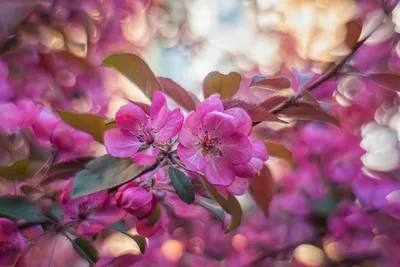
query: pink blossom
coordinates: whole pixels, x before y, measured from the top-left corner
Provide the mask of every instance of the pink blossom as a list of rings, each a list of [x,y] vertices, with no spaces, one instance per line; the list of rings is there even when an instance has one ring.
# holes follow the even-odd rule
[[[129,213],[135,216],[140,220],[149,217],[154,214],[157,206],[157,200],[152,192],[140,186],[134,182],[125,185],[119,188],[115,196],[118,205],[124,209]]]
[[[110,154],[117,157],[124,157],[133,156],[133,161],[140,165],[146,165],[154,162],[160,150],[157,145],[168,141],[178,133],[181,128],[183,120],[183,116],[179,108],[172,111],[168,111],[166,99],[163,93],[159,92],[154,92],[153,101],[150,108],[150,117],[138,106],[132,103],[121,107],[118,111],[115,118],[118,128],[108,130],[105,134],[105,146]],[[140,152],[137,151],[141,148]]]
[[[108,225],[112,224],[123,218],[126,214],[122,209],[118,208],[113,197],[107,194],[106,190],[101,191],[84,196],[72,199],[70,198],[71,192],[72,194],[73,179],[70,179],[65,187],[63,192],[60,197],[60,201],[64,209],[68,221],[77,221],[79,225],[77,230],[79,234],[86,235],[94,235]]]
[[[0,130],[5,131],[9,133],[14,133],[18,131],[31,126],[37,119],[43,107],[34,103],[33,101],[29,100],[21,100],[16,103],[8,102],[10,103],[4,103],[0,104],[0,119],[1,121]]]
[[[251,159],[252,153],[252,145],[249,136],[251,129],[251,120],[247,113],[241,108],[232,108],[225,111],[219,96],[220,95],[213,95],[198,105],[197,109],[188,115],[179,134],[179,140],[178,153],[179,157],[186,166],[190,170],[203,172],[208,180],[215,185],[229,186],[233,182],[235,175],[235,165],[245,164]]]
[[[27,248],[26,242],[23,236],[19,231],[15,223],[8,219],[4,218],[0,218],[0,266],[13,266],[19,257],[22,252]]]

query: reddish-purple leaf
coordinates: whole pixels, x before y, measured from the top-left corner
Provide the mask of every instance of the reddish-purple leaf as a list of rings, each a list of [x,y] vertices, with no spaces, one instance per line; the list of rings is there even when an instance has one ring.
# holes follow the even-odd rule
[[[268,217],[270,204],[273,196],[274,190],[274,182],[271,171],[269,169],[265,164],[260,171],[253,178],[249,180],[249,191],[251,195],[257,204],[261,209],[266,216]]]
[[[346,23],[346,30],[347,30],[345,39],[345,43],[349,48],[353,48],[356,44],[358,41],[361,33],[362,27],[360,23],[356,21],[353,20]]]
[[[255,82],[250,84],[250,88],[257,88],[269,90],[274,91],[278,91],[284,89],[290,88],[291,84],[291,82],[288,78],[284,77],[272,77],[270,78],[266,78]]]
[[[237,107],[244,109],[248,114],[252,120],[253,121],[263,121],[276,122],[287,123],[276,116],[255,104],[246,102],[242,100],[232,99],[225,99],[221,101],[223,104],[225,109],[227,109]]]
[[[367,78],[374,83],[383,88],[399,92],[400,90],[400,76],[399,74],[389,73],[371,73],[369,74],[365,74],[362,76]]]
[[[231,72],[226,75],[216,71],[209,73],[205,78],[203,83],[203,87],[204,97],[207,98],[211,95],[216,93],[220,94],[222,99],[231,98],[238,90],[240,85],[241,79],[241,75],[236,72]]]
[[[187,91],[177,83],[172,80],[168,78],[161,77],[157,77],[160,83],[163,88],[163,91],[172,98],[180,105],[184,108],[189,111],[193,110],[197,107],[191,95],[189,95]]]
[[[340,122],[336,118],[320,109],[316,109],[311,105],[307,103],[302,102],[300,103],[298,102],[297,104],[289,107],[279,112],[279,115],[283,116],[286,118],[296,120],[313,120],[325,122],[333,125],[339,128],[340,128]]]
[[[290,96],[277,95],[273,95],[271,96],[259,104],[260,107],[268,111],[270,111],[272,110],[286,101],[290,100]]]

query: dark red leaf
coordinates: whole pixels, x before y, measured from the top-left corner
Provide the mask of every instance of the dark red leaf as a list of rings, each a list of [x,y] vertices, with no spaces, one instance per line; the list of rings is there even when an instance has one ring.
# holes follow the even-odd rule
[[[286,101],[290,100],[290,96],[277,95],[275,96],[273,95],[259,104],[260,107],[268,111],[270,111],[272,110]]]
[[[184,108],[189,111],[193,110],[197,107],[191,95],[189,95],[187,91],[177,83],[170,79],[169,78],[157,77],[160,83],[164,90],[164,92],[172,98],[180,105]]]
[[[249,191],[251,195],[257,204],[262,210],[265,215],[268,217],[270,204],[273,196],[274,190],[274,182],[271,171],[269,169],[265,164],[256,176],[249,180],[250,185],[249,187]]]
[[[272,77],[270,78],[266,78],[250,84],[250,88],[259,88],[274,91],[278,91],[284,89],[290,88],[291,84],[291,82],[288,78],[284,77]]]

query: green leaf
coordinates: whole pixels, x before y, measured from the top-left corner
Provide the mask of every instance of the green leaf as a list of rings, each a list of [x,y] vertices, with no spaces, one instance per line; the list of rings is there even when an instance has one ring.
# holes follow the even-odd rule
[[[117,231],[129,237],[134,240],[137,244],[139,248],[141,253],[144,254],[147,248],[147,243],[146,238],[139,235],[130,234],[128,233],[122,220],[119,221],[109,226],[108,227]]]
[[[114,54],[108,57],[103,61],[102,66],[112,67],[117,70],[140,88],[149,99],[152,99],[154,91],[163,91],[163,89],[156,77],[146,62],[138,56],[134,54],[124,53],[126,54]]]
[[[4,165],[0,166],[0,177],[2,177],[11,180],[24,180],[29,177],[29,175],[31,171],[31,167],[30,160],[26,159],[16,161],[10,165]]]
[[[132,164],[131,158],[117,158],[107,154],[89,162],[85,170],[78,172],[74,178],[74,183],[73,187],[72,198],[78,197],[120,185],[139,174],[145,167]]]
[[[21,219],[27,221],[43,221],[46,219],[43,215],[39,206],[33,201],[27,197],[17,196],[0,196],[0,215],[17,219]]]
[[[335,211],[336,210],[337,202],[334,198],[334,197],[328,195],[321,200],[315,201],[316,200],[311,200],[309,201],[313,211],[317,213],[327,215]]]
[[[189,177],[188,177],[181,171],[170,166],[168,172],[173,186],[176,192],[180,199],[186,203],[190,204],[194,202],[195,198],[194,189],[193,191],[193,186]]]
[[[64,214],[64,211],[61,205],[57,202],[53,202],[51,206],[49,211],[51,214],[57,218],[61,218]]]
[[[212,196],[225,211],[231,215],[231,221],[226,233],[231,231],[235,229],[240,226],[242,220],[243,214],[243,212],[240,204],[236,198],[232,194],[228,192],[228,199],[225,199],[216,189],[213,185],[211,185],[205,178],[203,179],[208,190]]]
[[[32,186],[26,184],[21,186],[20,185],[20,190],[27,196],[34,194],[42,194],[44,193],[40,190]]]
[[[94,262],[97,262],[100,257],[99,253],[94,245],[87,239],[82,237],[79,237],[72,241],[80,248],[81,252],[78,251],[78,253],[81,253],[82,252],[89,258]]]
[[[198,196],[197,196],[195,201],[194,203],[210,211],[214,214],[215,214],[217,218],[221,221],[222,225],[222,227],[224,227],[225,221],[225,213],[223,209],[219,206],[218,206],[216,202],[210,199],[204,197]]]
[[[156,210],[152,216],[147,219],[148,221],[151,225],[155,225],[157,223],[161,216],[161,210],[158,205],[156,209]]]
[[[231,72],[226,75],[216,71],[209,73],[205,78],[203,83],[203,87],[204,97],[206,98],[213,94],[217,93],[220,94],[221,99],[231,98],[238,90],[240,85],[241,79],[241,75],[236,72]]]
[[[68,112],[70,111],[56,110],[57,113],[63,121],[72,127],[79,130],[89,134],[97,141],[103,144],[104,142],[103,136],[104,132],[112,128],[116,128],[114,124],[105,124],[106,118],[93,114]]]

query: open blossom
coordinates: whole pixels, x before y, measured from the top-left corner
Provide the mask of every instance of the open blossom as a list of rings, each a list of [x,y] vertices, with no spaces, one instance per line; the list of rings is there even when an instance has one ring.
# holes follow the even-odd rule
[[[150,108],[150,117],[138,106],[131,103],[121,107],[118,111],[115,118],[118,128],[111,129],[106,132],[104,137],[105,141],[105,146],[110,154],[117,157],[124,157],[133,156],[133,161],[138,164],[143,165],[148,165],[154,161],[160,151],[158,144],[168,141],[178,133],[181,128],[183,120],[183,116],[179,108],[175,109],[171,113],[168,109],[166,99],[163,93],[159,92],[155,92],[153,96],[153,101]],[[142,151],[138,152],[139,148]]]
[[[67,221],[78,221],[79,225],[77,230],[79,234],[86,235],[93,235],[97,233],[105,227],[118,221],[123,218],[126,214],[122,209],[118,208],[112,196],[107,194],[107,190],[100,191],[73,199],[70,197],[72,192],[73,181],[71,178],[67,183],[63,192],[60,197],[60,201],[65,211]]]
[[[213,95],[197,106],[197,110],[190,113],[187,117],[179,134],[179,139],[178,154],[183,163],[191,170],[203,172],[208,180],[214,185],[229,186],[233,181],[236,175],[235,166],[248,163],[252,156],[252,144],[249,138],[252,126],[250,117],[242,108],[231,108],[225,111],[219,95]]]
[[[17,227],[15,223],[8,219],[4,218],[0,218],[0,266],[13,266],[22,252],[26,249],[27,245],[23,235],[19,232]]]

